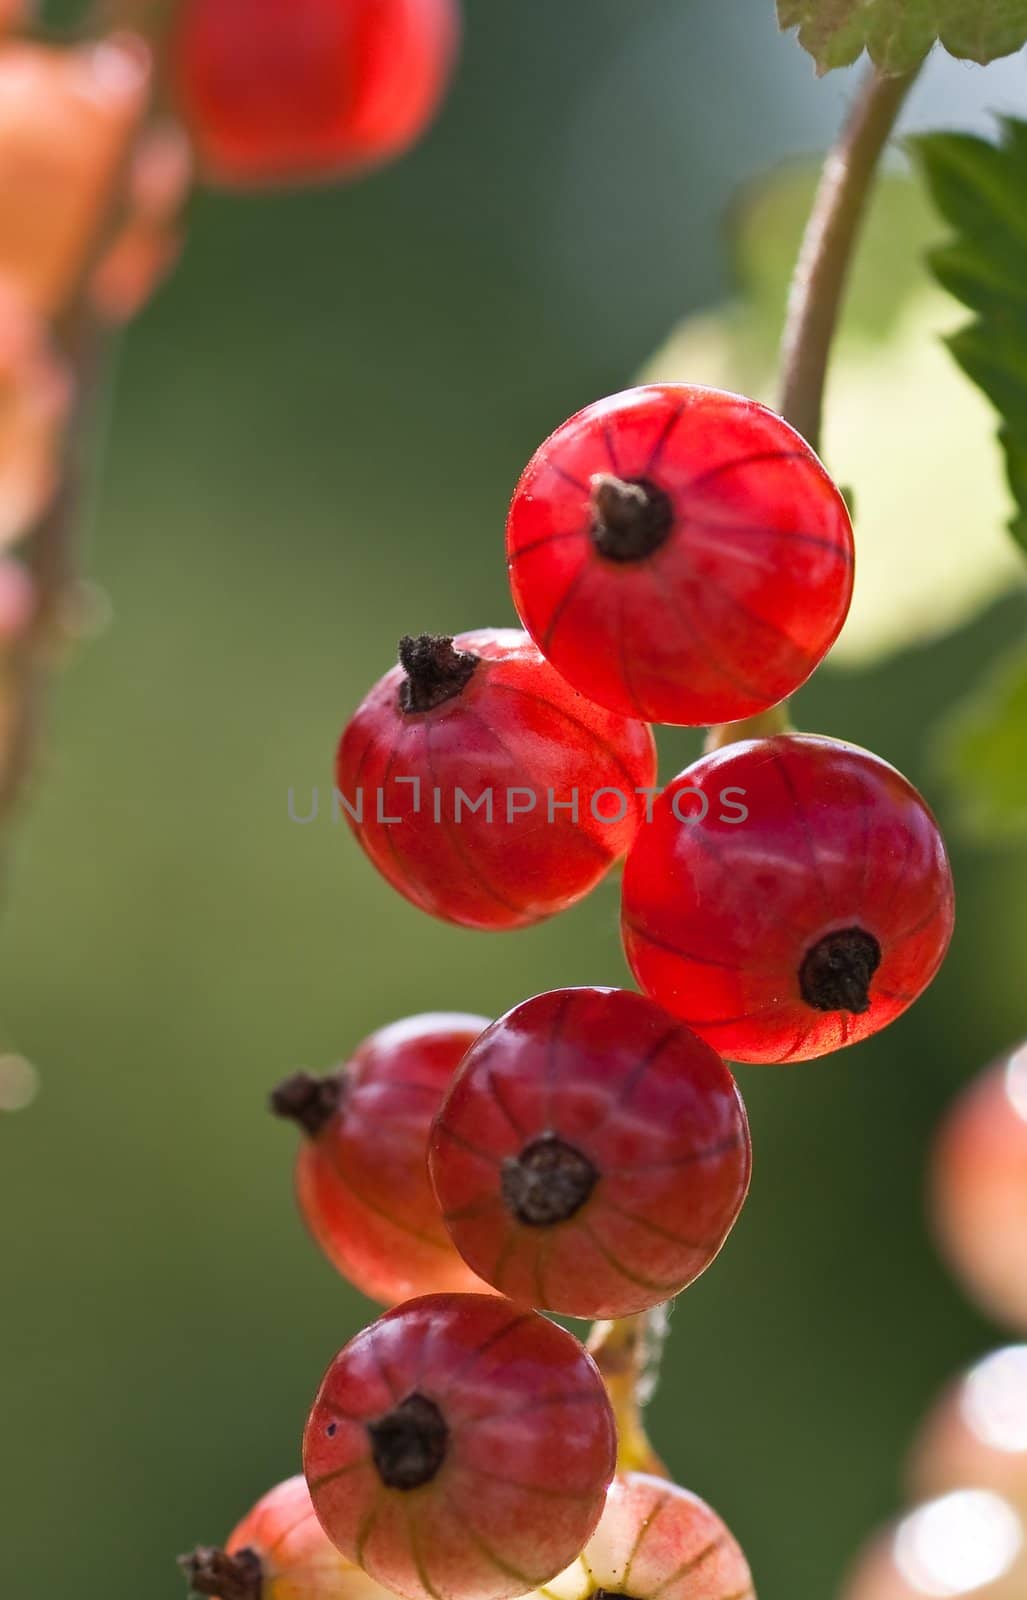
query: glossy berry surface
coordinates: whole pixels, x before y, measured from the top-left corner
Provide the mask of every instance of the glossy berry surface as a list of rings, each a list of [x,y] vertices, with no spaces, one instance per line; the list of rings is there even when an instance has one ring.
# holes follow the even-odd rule
[[[1020,1600],[1027,1591],[1027,1549],[1022,1521],[1012,1506],[988,1490],[972,1487],[922,1504],[866,1547],[841,1591],[840,1600]]]
[[[318,1522],[304,1477],[297,1476],[281,1484],[264,1496],[235,1530],[224,1548],[201,1547],[180,1561],[193,1592],[226,1600],[388,1600],[387,1592],[335,1549]]]
[[[296,1165],[296,1188],[301,1213],[322,1251],[348,1280],[371,1298],[390,1304],[435,1290],[480,1291],[485,1287],[459,1257],[446,1231],[428,1178],[427,1151],[431,1126],[461,1058],[488,1023],[486,1018],[456,1014],[427,1014],[397,1022],[366,1039],[346,1064],[323,1079],[300,1073],[283,1083],[271,1098],[275,1113],[297,1122],[304,1134]]]
[[[718,1515],[696,1496],[663,1479],[630,1472],[613,1480],[600,1524],[580,1558],[560,1577],[541,1591],[547,1600],[589,1600],[593,1597],[631,1596],[633,1600],[752,1600],[755,1591],[748,1563],[739,1545]]]
[[[334,1544],[378,1581],[408,1600],[504,1600],[545,1583],[577,1557],[598,1522],[615,1465],[615,1426],[606,1390],[591,1358],[571,1335],[539,1315],[490,1296],[439,1295],[422,1298],[388,1313],[344,1348],[327,1372],[309,1419],[304,1440],[304,1469],[318,1516]]]
[[[1027,1345],[1017,1345],[995,1351],[959,1378],[943,1395],[922,1426],[912,1452],[909,1471],[910,1485],[916,1497],[936,1496],[960,1488],[984,1487],[1002,1495],[1027,1517]]]
[[[644,990],[731,1060],[780,1063],[816,1057],[866,1038],[892,1022],[917,998],[939,969],[951,935],[954,911],[951,875],[940,831],[923,798],[897,771],[867,751],[826,738],[784,734],[774,739],[738,742],[700,760],[680,775],[658,801],[626,864],[623,888],[623,936],[629,963]]]
[[[752,400],[696,386],[664,384],[636,388],[589,406],[560,427],[541,447],[522,475],[508,518],[508,561],[515,604],[525,627],[550,661],[576,688],[609,708],[653,722],[695,725],[734,721],[768,708],[791,694],[809,677],[836,638],[848,611],[854,579],[851,522],[842,496],[812,451],[782,418]]]
[[[426,636],[401,642],[401,663],[377,683],[343,733],[337,756],[337,788],[346,803],[346,818],[372,862],[391,884],[422,910],[467,927],[496,930],[524,927],[564,909],[587,894],[631,845],[643,814],[644,801],[636,792],[655,783],[656,757],[652,734],[645,724],[610,713],[582,698],[548,665],[526,635],[514,630],[483,630],[448,640]]]
[[[325,179],[368,168],[400,154],[423,133],[441,101],[455,57],[460,25],[456,0],[258,0],[183,0],[172,37],[172,80],[177,105],[193,133],[202,169],[209,179],[232,187]]]
[[[945,1256],[962,1282],[989,1313],[1019,1330],[1027,1330],[1027,1047],[1021,1047],[976,1080],[954,1105],[941,1131],[933,1163],[932,1202],[935,1228]]]
[[[431,1175],[452,1239],[475,1270],[509,1298],[564,1315],[593,1318],[626,1316],[664,1301],[691,1283],[713,1260],[738,1216],[748,1188],[752,1154],[745,1110],[731,1074],[715,1051],[643,996],[628,991],[587,988],[545,993],[517,1007],[484,1032],[464,1061],[436,1123],[431,1144]]]

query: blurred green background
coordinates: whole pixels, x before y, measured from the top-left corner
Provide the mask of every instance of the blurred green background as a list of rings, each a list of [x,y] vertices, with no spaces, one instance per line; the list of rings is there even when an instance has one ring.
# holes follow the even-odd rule
[[[332,753],[341,724],[405,633],[511,622],[502,555],[504,508],[519,469],[542,437],[575,407],[626,383],[679,316],[722,294],[726,260],[721,222],[737,185],[786,155],[823,147],[852,89],[845,75],[818,82],[794,42],[777,36],[769,0],[469,0],[466,57],[443,120],[411,159],[359,186],[277,198],[200,198],[182,270],[126,342],[88,562],[113,603],[114,625],[81,652],[61,683],[5,897],[1,1044],[36,1064],[42,1091],[30,1109],[0,1118],[0,1453],[3,1476],[0,1576],[19,1600],[182,1595],[172,1558],[194,1542],[220,1540],[260,1492],[296,1469],[304,1413],[327,1360],[373,1311],[335,1278],[304,1235],[291,1198],[292,1135],[265,1114],[267,1089],[292,1067],[327,1068],[376,1025],[423,1008],[497,1012],[558,984],[625,982],[612,882],[566,918],[528,933],[489,939],[431,924],[389,892],[327,812]],[[935,1262],[923,1217],[922,1172],[933,1124],[959,1083],[1025,1030],[1023,964],[1027,861],[1011,850],[969,851],[955,845],[961,921],[950,961],[928,998],[882,1038],[817,1066],[741,1070],[757,1150],[753,1196],[728,1250],[679,1306],[652,1432],[679,1479],[714,1502],[748,1548],[762,1600],[827,1595],[860,1539],[898,1503],[901,1456],[918,1415],[946,1374],[994,1340]],[[1022,603],[1007,599],[953,638],[856,676],[824,671],[797,703],[800,724],[863,742],[898,764],[945,810],[923,731],[1022,623]],[[1015,100],[1027,78],[1018,62],[988,76],[941,64],[924,85],[917,116],[973,121],[992,91]],[[289,788],[301,813],[320,785],[321,818],[302,828],[288,821]],[[664,739],[666,775],[696,747],[691,735]]]

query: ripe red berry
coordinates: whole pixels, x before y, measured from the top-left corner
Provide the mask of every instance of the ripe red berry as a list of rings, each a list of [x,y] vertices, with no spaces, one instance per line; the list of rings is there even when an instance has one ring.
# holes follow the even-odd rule
[[[750,1182],[751,1150],[745,1110],[733,1078],[715,1051],[643,996],[627,991],[584,988],[543,994],[515,1008],[488,1029],[468,1053],[436,1122],[431,1143],[431,1173],[443,1214],[456,1245],[475,1271],[509,1298],[582,1319],[620,1317],[657,1305],[690,1284],[715,1258],[739,1213]]]
[[[909,1479],[915,1497],[934,1496],[967,1487],[987,1488],[1003,1496],[1027,1518],[1027,1345],[1016,1345],[993,1352],[947,1389],[922,1426],[911,1457]]]
[[[194,134],[202,167],[210,179],[232,187],[331,178],[367,168],[400,154],[422,134],[438,107],[452,69],[460,28],[455,0],[221,0],[183,0],[172,38],[173,87],[182,113]]]
[[[988,1312],[1018,1328],[1027,1331],[1027,1045],[1016,1050],[971,1084],[954,1106],[940,1134],[933,1167],[932,1196],[935,1226],[945,1255],[960,1278]]]
[[[281,1484],[264,1496],[235,1530],[224,1549],[201,1547],[179,1561],[194,1593],[224,1600],[389,1600],[388,1594],[336,1550],[318,1523],[304,1477],[298,1476]]]
[[[586,895],[630,845],[643,815],[640,793],[655,783],[656,757],[651,731],[640,722],[617,716],[583,699],[548,665],[524,634],[510,630],[481,630],[449,640],[427,636],[401,641],[399,664],[372,689],[343,733],[337,756],[337,786],[350,825],[372,862],[391,884],[422,910],[466,927],[494,930],[524,927],[564,909]]]
[[[479,1291],[486,1288],[457,1253],[444,1227],[428,1176],[427,1149],[431,1125],[462,1056],[487,1025],[487,1019],[463,1015],[429,1014],[394,1023],[364,1041],[345,1065],[322,1079],[301,1072],[283,1083],[272,1095],[273,1111],[298,1123],[306,1135],[297,1159],[296,1186],[301,1212],[317,1243],[341,1273],[369,1297],[390,1304],[435,1290]]]
[[[623,888],[623,934],[628,960],[642,988],[730,1059],[755,1062],[805,1060],[862,1040],[890,1023],[924,991],[942,962],[953,926],[953,889],[941,832],[920,794],[893,768],[865,750],[825,738],[787,734],[770,740],[738,742],[703,758],[680,775],[655,805],[652,825],[643,828],[626,864]]]
[[[578,1561],[552,1585],[541,1589],[547,1600],[611,1600],[616,1595],[638,1600],[752,1600],[754,1589],[749,1566],[739,1545],[720,1518],[696,1496],[662,1479],[630,1472],[613,1480],[600,1524]]]
[[[664,384],[637,388],[589,406],[558,428],[530,461],[515,492],[508,522],[508,558],[515,605],[525,627],[554,666],[580,691],[613,710],[655,722],[694,725],[734,721],[766,709],[790,695],[810,676],[841,630],[850,603],[853,578],[852,528],[843,498],[811,449],[781,417],[749,399],[689,385]]]
[[[593,1361],[570,1334],[532,1311],[519,1311],[494,1296],[428,1296],[391,1311],[355,1338],[332,1362],[310,1414],[304,1441],[304,1469],[320,1521],[336,1546],[382,1584],[411,1600],[504,1600],[545,1583],[577,1557],[598,1522],[615,1465],[615,1428],[610,1403]]]

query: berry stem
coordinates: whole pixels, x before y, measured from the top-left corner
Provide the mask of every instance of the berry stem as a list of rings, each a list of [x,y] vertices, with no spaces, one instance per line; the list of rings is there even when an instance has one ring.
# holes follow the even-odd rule
[[[424,634],[416,637],[406,636],[400,640],[398,651],[400,663],[406,675],[400,690],[400,707],[407,715],[430,711],[459,695],[475,673],[480,657],[457,649],[452,638]]]
[[[655,1393],[663,1351],[669,1331],[669,1310],[662,1304],[647,1312],[615,1320],[595,1322],[587,1347],[596,1362],[607,1388],[616,1419],[618,1438],[618,1473],[638,1471],[666,1478],[670,1475],[650,1443],[643,1420],[643,1409]]]
[[[592,539],[597,550],[609,560],[623,564],[644,559],[666,542],[674,526],[673,508],[667,494],[654,484],[641,480],[628,481],[608,474],[596,474],[591,481],[591,498],[593,513]]]
[[[816,451],[820,451],[824,395],[831,346],[840,315],[850,267],[877,168],[899,114],[918,73],[887,77],[871,68],[836,145],[827,157],[793,278],[781,351],[782,382],[778,409]]]
[[[246,1548],[231,1556],[221,1549],[210,1547],[199,1547],[192,1552],[179,1558],[179,1564],[189,1583],[191,1592],[197,1595],[215,1597],[219,1600],[261,1600],[263,1587],[263,1572],[261,1560],[254,1551]]]
[[[795,731],[789,712],[788,702],[783,702],[763,713],[732,723],[718,725],[710,728],[707,734],[704,746],[704,754],[710,754],[742,740],[764,738]]]
[[[870,983],[881,962],[882,956],[880,944],[874,935],[858,926],[829,933],[807,952],[799,974],[801,992],[808,1005],[820,1011],[842,1011],[861,1016],[870,1009]]]
[[[342,1073],[334,1073],[320,1077],[301,1071],[286,1079],[273,1090],[269,1098],[270,1109],[275,1116],[296,1123],[309,1138],[316,1138],[337,1112],[343,1096],[344,1084]]]
[[[434,1479],[442,1466],[449,1448],[450,1430],[440,1409],[431,1399],[415,1391],[384,1416],[366,1425],[373,1461],[383,1484],[390,1488],[409,1491],[422,1487]]]
[[[501,1192],[507,1208],[523,1226],[546,1227],[572,1219],[588,1200],[599,1178],[597,1170],[581,1152],[555,1135],[548,1133],[527,1145],[518,1155],[505,1161],[501,1176]]]

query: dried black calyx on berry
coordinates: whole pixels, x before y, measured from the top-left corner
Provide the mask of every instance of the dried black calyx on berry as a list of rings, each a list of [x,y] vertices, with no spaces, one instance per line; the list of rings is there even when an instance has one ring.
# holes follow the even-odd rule
[[[301,1071],[286,1079],[271,1092],[269,1103],[272,1114],[295,1123],[310,1137],[315,1139],[337,1112],[343,1096],[343,1075],[338,1072],[320,1077]]]
[[[415,1391],[385,1415],[367,1425],[373,1459],[380,1478],[387,1487],[403,1490],[414,1490],[432,1481],[442,1466],[448,1448],[449,1428],[441,1411],[431,1399]]]
[[[399,643],[399,660],[406,674],[399,693],[400,708],[405,713],[412,714],[430,711],[461,693],[478,667],[480,658],[471,653],[458,650],[450,637],[424,634],[416,637],[406,636]]]
[[[874,936],[862,928],[856,927],[828,934],[808,951],[801,965],[799,979],[802,997],[813,1008],[824,1012],[839,1011],[862,1015],[870,1008],[870,983],[880,964],[882,955],[880,944]]]
[[[260,1558],[254,1550],[246,1548],[231,1556],[219,1548],[199,1547],[195,1551],[181,1557],[178,1563],[185,1575],[194,1594],[215,1597],[219,1600],[261,1600],[263,1588],[263,1570]]]
[[[635,1598],[621,1591],[616,1591],[603,1588],[597,1588],[592,1595],[592,1600],[633,1600]]]
[[[612,561],[625,563],[643,559],[650,555],[666,541],[673,529],[674,513],[670,498],[662,489],[647,479],[624,480],[612,475],[596,474],[590,482],[593,517],[591,534],[594,545],[601,555]]]
[[[532,1227],[546,1227],[568,1221],[588,1202],[600,1175],[588,1158],[575,1147],[553,1134],[547,1134],[527,1145],[518,1156],[505,1160],[501,1175],[501,1191],[506,1208],[523,1224]]]

